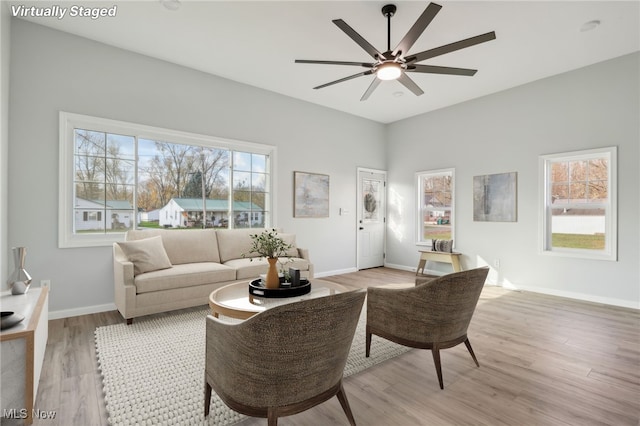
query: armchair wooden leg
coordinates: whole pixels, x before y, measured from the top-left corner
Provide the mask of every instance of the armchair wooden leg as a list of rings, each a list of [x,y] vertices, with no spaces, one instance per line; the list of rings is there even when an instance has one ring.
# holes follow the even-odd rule
[[[277,426],[278,420],[278,416],[277,409],[275,408],[270,407],[267,411],[268,426]]]
[[[205,419],[208,415],[210,410],[210,405],[212,392],[212,388],[209,384],[205,378],[205,382],[204,409],[204,413]]]
[[[432,353],[436,370],[439,382],[440,388],[440,389],[444,389],[443,382],[442,372],[441,367],[441,362],[440,357],[439,348],[436,344],[432,349]]]
[[[471,346],[469,339],[467,338],[464,342],[475,363],[477,367],[480,367],[479,362],[478,362],[476,357]]]
[[[340,387],[340,388],[337,394],[337,397],[348,419],[351,426],[356,426],[355,420],[354,418],[347,399],[342,383],[341,382]]]
[[[371,336],[370,328],[367,324],[366,329],[366,352],[365,356],[368,357],[370,356]]]

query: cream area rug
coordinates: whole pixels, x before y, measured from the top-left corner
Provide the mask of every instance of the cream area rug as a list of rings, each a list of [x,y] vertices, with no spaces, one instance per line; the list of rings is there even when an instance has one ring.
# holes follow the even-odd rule
[[[95,330],[96,349],[101,372],[109,423],[115,426],[144,425],[231,425],[243,420],[244,416],[228,408],[214,393],[212,397],[209,417],[205,420],[203,412],[203,404],[205,340],[205,319],[210,310],[201,309],[159,317],[136,319],[132,325],[120,324],[100,327]],[[360,318],[344,373],[345,377],[360,372],[371,366],[406,352],[406,348],[373,335],[370,358],[365,358],[365,325],[366,321],[365,304]]]

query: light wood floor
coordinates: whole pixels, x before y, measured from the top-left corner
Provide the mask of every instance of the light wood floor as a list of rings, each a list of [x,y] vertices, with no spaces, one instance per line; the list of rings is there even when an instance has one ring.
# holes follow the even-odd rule
[[[431,353],[425,350],[414,350],[345,379],[345,389],[358,425],[493,425],[640,425],[640,311],[486,286],[469,329],[469,337],[481,366],[477,368],[463,345],[441,352],[445,390],[439,389]],[[34,421],[35,425],[60,426],[78,425],[95,426],[108,424],[96,359],[93,333],[96,327],[123,321],[116,311],[50,321],[48,346],[35,409],[57,411],[56,419]],[[384,268],[377,268],[323,279],[360,287],[413,281],[413,273]],[[280,425],[348,425],[338,402],[335,398],[304,413],[280,419]],[[266,425],[266,419],[246,419],[241,426]]]

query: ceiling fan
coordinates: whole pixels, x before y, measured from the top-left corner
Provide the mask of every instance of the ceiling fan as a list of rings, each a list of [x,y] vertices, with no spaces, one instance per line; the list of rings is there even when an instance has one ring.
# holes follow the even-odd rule
[[[295,63],[323,64],[357,66],[368,68],[368,70],[321,85],[313,88],[319,89],[366,75],[376,75],[360,100],[365,101],[383,80],[397,80],[417,96],[423,95],[423,90],[406,74],[410,72],[472,76],[478,71],[473,69],[447,67],[418,64],[418,62],[495,39],[496,35],[494,31],[414,54],[407,53],[443,6],[431,2],[394,50],[391,50],[390,32],[391,28],[391,17],[395,14],[397,7],[391,3],[382,7],[382,14],[388,19],[387,52],[381,52],[374,47],[345,22],[341,18],[331,21],[337,26],[370,55],[376,61],[371,63],[319,60],[295,60]]]

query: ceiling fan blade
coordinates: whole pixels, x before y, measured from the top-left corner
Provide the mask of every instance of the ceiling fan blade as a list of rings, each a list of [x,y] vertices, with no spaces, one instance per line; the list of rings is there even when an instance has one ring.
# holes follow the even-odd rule
[[[377,60],[379,59],[383,60],[385,59],[384,55],[380,52],[361,36],[352,28],[345,22],[341,19],[338,19],[331,21],[336,25],[361,47],[372,57]]]
[[[426,28],[431,22],[443,6],[431,2],[404,37],[393,51],[393,56],[397,56],[399,52],[404,57]]]
[[[356,74],[337,80],[312,88],[315,89],[319,89],[332,85],[353,79],[358,77],[372,74],[374,72],[371,70],[367,71],[366,71]]]
[[[373,80],[361,98],[360,101],[364,101],[368,99],[369,97],[378,86],[380,84],[381,80],[376,77],[375,76]]]
[[[413,92],[416,96],[420,96],[424,93],[420,87],[408,76],[403,72],[399,78],[398,77],[398,81],[402,84],[408,89]]]
[[[375,65],[373,63],[355,62],[338,61],[316,60],[295,60],[295,63],[318,64],[342,65],[362,66],[367,68],[371,68]]]
[[[438,74],[457,75],[464,76],[472,76],[476,74],[477,70],[475,69],[458,68],[426,65],[417,64],[415,65],[411,65],[404,71],[409,72],[427,73]]]
[[[408,63],[413,62],[418,62],[441,55],[489,41],[494,40],[496,36],[494,31],[487,33],[452,43],[405,57],[405,59]]]

